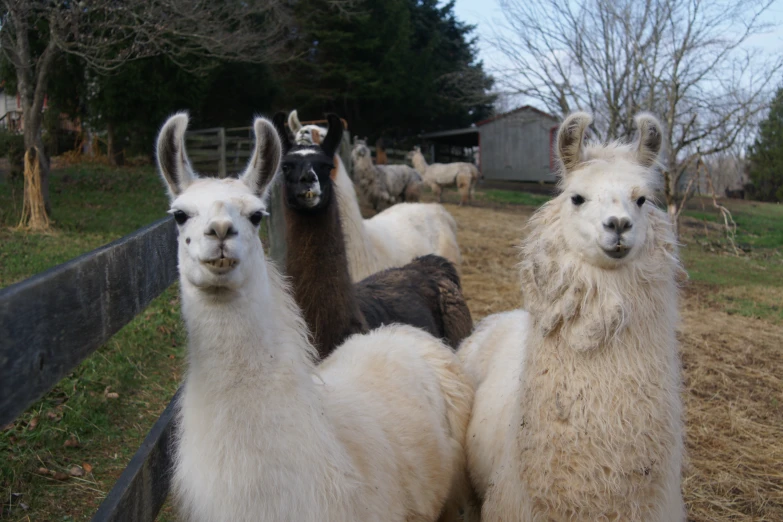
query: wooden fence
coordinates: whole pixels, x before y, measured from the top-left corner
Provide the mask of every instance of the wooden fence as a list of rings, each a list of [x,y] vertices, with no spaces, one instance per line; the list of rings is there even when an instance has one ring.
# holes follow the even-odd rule
[[[409,151],[397,149],[384,149],[387,156],[388,164],[408,164],[407,155]],[[376,146],[368,146],[368,147],[372,154],[373,158],[377,157],[376,152]]]
[[[130,321],[177,279],[177,233],[173,218],[167,217],[114,242],[21,282],[0,290],[0,426],[7,425],[50,390],[65,376]],[[93,517],[94,522],[154,522],[168,494],[170,482],[171,446],[174,412],[179,390],[157,421]],[[270,255],[280,267],[284,255],[282,221],[280,217],[280,197],[273,197],[270,212],[275,219],[269,219]]]
[[[188,153],[194,168],[198,172],[206,174],[214,174],[221,178],[244,169],[252,153],[254,142],[252,127],[227,128],[219,127],[213,128],[189,131],[186,134],[186,144]],[[341,158],[350,173],[350,135],[346,129],[340,149]],[[307,124],[311,122],[303,122]]]

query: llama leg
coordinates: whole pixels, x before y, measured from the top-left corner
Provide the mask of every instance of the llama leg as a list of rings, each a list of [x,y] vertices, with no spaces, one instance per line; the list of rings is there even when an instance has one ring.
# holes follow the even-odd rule
[[[469,194],[469,186],[464,183],[461,180],[458,184],[458,190],[461,197],[459,206],[461,206],[467,202]]]

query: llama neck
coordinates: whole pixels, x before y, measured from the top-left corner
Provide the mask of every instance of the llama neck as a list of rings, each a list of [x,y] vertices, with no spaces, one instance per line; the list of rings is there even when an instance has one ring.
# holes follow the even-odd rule
[[[602,269],[588,264],[577,254],[562,251],[563,242],[554,205],[549,205],[531,219],[532,229],[522,246],[521,279],[526,308],[530,311],[533,323],[526,346],[527,353],[521,381],[525,383],[520,398],[520,407],[530,413],[539,406],[545,413],[555,411],[559,418],[570,418],[572,423],[588,422],[590,411],[597,409],[605,416],[605,410],[638,411],[647,408],[649,416],[664,424],[672,422],[672,413],[677,411],[675,396],[666,390],[677,389],[678,357],[675,331],[678,319],[678,298],[677,278],[682,270],[676,255],[676,245],[666,217],[656,209],[650,217],[649,241],[633,262],[615,269]]]
[[[256,275],[238,290],[204,291],[193,286],[183,278],[181,282],[183,315],[187,326],[189,342],[189,379],[199,380],[201,388],[217,392],[226,387],[236,389],[244,385],[254,389],[266,380],[262,377],[276,372],[281,364],[286,366],[291,376],[306,377],[313,371],[314,352],[306,337],[306,328],[299,312],[278,272],[263,262],[263,253],[248,257],[247,263],[254,263],[258,266],[245,268]]]
[[[300,313],[282,278],[273,267],[252,267],[258,278],[233,294],[206,294],[182,281],[182,305],[189,336],[189,366],[179,410],[173,489],[184,521],[250,520],[248,513],[268,513],[268,520],[283,520],[295,513],[298,520],[317,520],[319,515],[314,510],[325,505],[338,493],[333,487],[343,469],[351,469],[321,400],[323,387],[313,380],[316,354],[307,337],[307,330]]]
[[[429,165],[422,154],[417,154],[413,156],[412,161],[416,170],[420,171],[423,176],[425,172]]]
[[[286,260],[286,272],[292,279],[295,299],[302,309],[305,320],[313,336],[315,346],[321,358],[328,356],[349,334],[367,332],[367,327],[359,307],[354,288],[349,272],[344,236],[342,231],[337,199],[333,197],[327,207],[318,213],[304,213],[285,207],[287,253]]]
[[[358,280],[357,275],[364,272],[375,273],[375,268],[379,263],[376,250],[372,247],[371,240],[364,224],[364,220],[361,213],[355,188],[342,162],[337,157],[338,165],[338,170],[335,183],[340,218],[345,238],[346,252],[348,261],[349,271],[353,281]]]

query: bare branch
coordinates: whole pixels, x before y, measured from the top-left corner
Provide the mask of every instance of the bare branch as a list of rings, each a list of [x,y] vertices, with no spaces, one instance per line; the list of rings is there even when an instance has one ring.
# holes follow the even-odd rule
[[[749,47],[749,38],[769,30],[765,15],[774,0],[750,0],[743,2],[714,0],[499,0],[505,19],[496,29],[491,43],[511,66],[495,73],[501,91],[533,98],[551,112],[562,115],[576,109],[589,109],[596,115],[594,125],[600,137],[611,138],[629,136],[633,131],[633,115],[640,110],[650,111],[660,116],[665,129],[664,160],[667,179],[666,199],[674,218],[683,195],[684,180],[697,157],[720,153],[747,139],[751,125],[763,111],[783,71],[783,57],[765,55]]]

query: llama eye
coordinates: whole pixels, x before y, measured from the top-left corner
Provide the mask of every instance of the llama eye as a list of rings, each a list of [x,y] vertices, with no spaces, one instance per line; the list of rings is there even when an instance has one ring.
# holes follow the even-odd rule
[[[582,205],[585,201],[585,200],[582,196],[577,194],[578,195],[573,195],[571,198],[573,204],[577,206],[578,206]]]
[[[257,211],[250,215],[249,218],[250,222],[255,226],[258,226],[261,222],[263,218],[263,212],[261,211]]]
[[[174,218],[177,224],[181,225],[185,223],[189,218],[191,216],[189,216],[183,211],[179,210],[175,210],[173,213]]]
[[[638,198],[636,202],[636,204],[640,207],[642,207],[646,201],[646,199],[643,195],[642,197]]]

